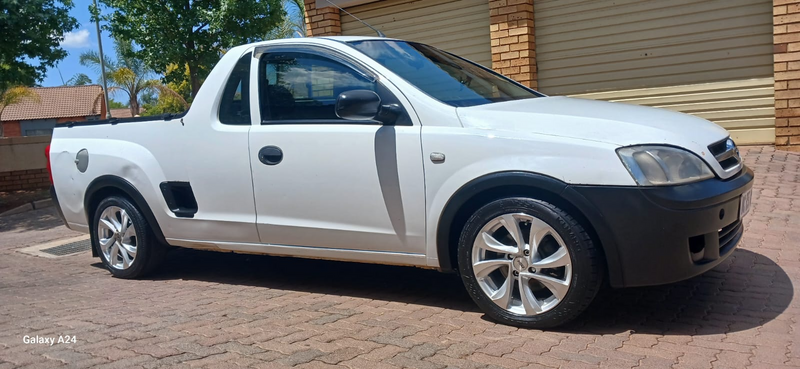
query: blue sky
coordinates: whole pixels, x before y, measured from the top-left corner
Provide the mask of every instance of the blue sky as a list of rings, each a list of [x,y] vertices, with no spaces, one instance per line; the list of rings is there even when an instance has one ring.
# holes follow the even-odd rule
[[[82,52],[93,50],[97,50],[98,46],[95,24],[90,19],[89,7],[92,3],[92,0],[74,0],[75,5],[71,11],[70,14],[77,19],[80,24],[76,30],[66,35],[62,46],[69,54],[67,57],[57,64],[57,68],[50,68],[45,78],[42,83],[42,86],[58,86],[63,84],[61,77],[59,75],[59,69],[64,82],[68,80],[74,75],[78,73],[83,73],[87,75],[96,83],[100,84],[99,74],[86,67],[81,66],[79,62],[79,57]],[[102,31],[102,38],[104,53],[113,55],[113,44],[108,32]]]
[[[79,61],[80,54],[87,51],[98,49],[96,27],[90,18],[89,7],[93,0],[74,0],[74,6],[69,13],[77,19],[80,25],[77,29],[65,35],[65,39],[61,45],[69,54],[66,58],[61,61],[53,68],[49,69],[41,85],[46,87],[62,85],[76,74],[83,73],[90,77],[94,83],[101,84],[99,73],[81,65]],[[114,58],[113,42],[108,32],[101,30],[103,49],[105,55]],[[121,92],[109,98],[126,103],[127,95]],[[290,13],[296,14],[296,8],[289,8]],[[103,13],[107,13],[103,6],[99,4]]]

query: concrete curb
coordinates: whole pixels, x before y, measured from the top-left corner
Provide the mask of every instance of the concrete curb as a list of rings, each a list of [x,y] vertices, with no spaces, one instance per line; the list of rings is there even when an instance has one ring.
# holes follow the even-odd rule
[[[48,199],[39,200],[28,203],[6,211],[2,213],[0,213],[0,217],[4,216],[17,214],[22,213],[33,210],[45,208],[53,206],[52,199],[48,198]]]

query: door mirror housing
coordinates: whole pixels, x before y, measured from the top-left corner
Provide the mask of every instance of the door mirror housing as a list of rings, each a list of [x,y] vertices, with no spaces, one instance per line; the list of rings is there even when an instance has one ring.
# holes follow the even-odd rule
[[[363,121],[376,120],[386,125],[392,125],[396,121],[402,110],[397,104],[382,105],[380,96],[376,92],[369,90],[351,90],[340,93],[337,98],[335,108],[336,115],[342,119],[358,121]]]

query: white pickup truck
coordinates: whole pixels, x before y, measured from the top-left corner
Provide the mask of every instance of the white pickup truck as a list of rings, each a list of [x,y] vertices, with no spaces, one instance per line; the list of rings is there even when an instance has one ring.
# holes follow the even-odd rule
[[[137,278],[156,268],[167,246],[412,266],[459,273],[470,295],[483,311],[500,322],[523,327],[553,327],[573,319],[588,306],[605,280],[613,287],[656,285],[687,279],[709,270],[732,254],[743,233],[742,218],[750,208],[753,172],[744,166],[726,130],[698,117],[645,107],[543,95],[479,65],[424,44],[374,37],[325,37],[262,42],[234,48],[227,52],[207,79],[190,109],[182,115],[69,123],[56,128],[48,152],[55,198],[67,227],[92,234],[93,251],[117,278]]]

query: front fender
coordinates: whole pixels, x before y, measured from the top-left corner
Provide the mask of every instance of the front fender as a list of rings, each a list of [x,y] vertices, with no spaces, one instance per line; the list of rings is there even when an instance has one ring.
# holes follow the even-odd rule
[[[489,174],[475,179],[464,185],[453,195],[445,206],[437,225],[436,232],[436,250],[439,267],[444,271],[454,271],[456,267],[452,255],[453,236],[450,231],[459,212],[469,201],[482,193],[502,188],[525,188],[534,191],[544,191],[558,197],[567,203],[573,209],[565,209],[578,212],[577,216],[591,227],[590,232],[594,234],[599,241],[605,253],[611,284],[616,285],[623,279],[620,272],[618,251],[610,228],[600,212],[584,197],[567,184],[557,179],[536,173],[513,171]]]
[[[427,265],[447,270],[453,267],[442,250],[451,247],[450,237],[441,235],[450,232],[447,217],[453,217],[446,212],[457,211],[460,197],[469,198],[483,190],[505,186],[520,186],[545,190],[562,198],[588,219],[602,240],[605,232],[601,219],[596,217],[597,211],[584,199],[568,189],[568,185],[581,184],[630,186],[635,184],[614,150],[617,146],[600,142],[526,133],[457,128],[423,127],[423,153],[440,152],[446,155],[445,163],[435,164],[425,160],[426,197]],[[616,259],[612,244],[604,242],[611,271]]]

